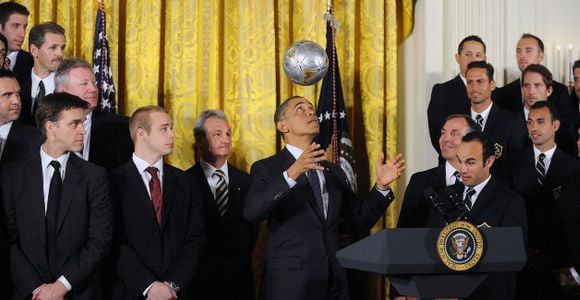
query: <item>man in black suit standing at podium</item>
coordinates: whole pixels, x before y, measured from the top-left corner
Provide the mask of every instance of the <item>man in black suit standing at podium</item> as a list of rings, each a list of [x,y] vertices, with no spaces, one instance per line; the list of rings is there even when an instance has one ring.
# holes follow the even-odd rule
[[[532,34],[524,33],[521,37],[517,44],[516,51],[516,58],[519,69],[522,74],[529,64],[540,64],[544,59],[544,43],[540,38]],[[499,106],[516,113],[522,111],[523,105],[523,101],[522,86],[521,82],[522,78],[518,78],[510,83],[496,90],[493,95],[494,102]],[[567,87],[561,83],[553,81],[553,91],[547,100],[555,103],[561,115],[571,120],[576,124],[580,124],[580,115],[578,106],[573,103],[570,99]]]
[[[522,197],[503,185],[491,175],[490,169],[495,160],[493,143],[480,132],[473,132],[464,136],[457,149],[457,155],[460,165],[460,174],[465,187],[461,195],[464,202],[468,208],[465,220],[479,227],[495,227],[516,226],[521,227],[525,239],[527,230],[526,209]],[[513,299],[515,294],[515,273],[495,273],[488,276],[486,280],[478,287],[468,299]],[[429,224],[430,228],[444,225],[442,217],[437,224]],[[460,213],[456,211],[452,216]]]
[[[257,227],[243,218],[244,199],[248,192],[250,184],[250,176],[227,162],[228,157],[231,151],[231,129],[223,111],[219,110],[206,110],[201,112],[194,125],[194,135],[197,146],[201,153],[198,163],[186,171],[194,176],[202,196],[205,212],[206,245],[200,260],[200,270],[195,279],[193,288],[200,299],[228,300],[227,299],[251,300],[255,299],[253,275],[251,258],[257,235]]]
[[[468,64],[474,61],[486,61],[486,45],[479,36],[471,35],[464,38],[459,44],[457,54],[455,54],[455,59],[459,66],[460,71],[458,75],[447,82],[436,84],[433,87],[428,108],[428,119],[429,131],[431,142],[436,151],[441,155],[441,150],[439,147],[439,141],[440,131],[447,116],[454,114],[469,114],[470,101],[467,95],[466,84],[466,73]]]
[[[376,164],[377,181],[366,201],[360,201],[352,191],[340,167],[325,160],[324,153],[319,144],[313,143],[314,138],[319,134],[319,123],[314,106],[303,97],[293,96],[281,103],[276,110],[274,117],[276,127],[287,145],[280,153],[254,163],[251,169],[252,182],[244,209],[244,215],[250,222],[258,222],[267,218],[269,236],[262,288],[265,300],[340,299],[350,299],[346,273],[340,266],[335,256],[338,249],[337,229],[341,216],[361,227],[369,228],[374,225],[394,198],[390,184],[399,177],[404,169],[404,161],[400,154],[385,164],[382,152]]]

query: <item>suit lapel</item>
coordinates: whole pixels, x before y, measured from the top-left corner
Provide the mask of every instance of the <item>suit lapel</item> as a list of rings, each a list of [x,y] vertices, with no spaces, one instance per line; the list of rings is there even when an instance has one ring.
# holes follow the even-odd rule
[[[297,193],[301,193],[304,198],[308,199],[311,207],[322,223],[324,222],[324,218],[318,208],[314,194],[307,177],[305,173],[296,178],[297,183],[294,188]],[[282,166],[282,172],[288,169],[296,160],[288,150],[285,148],[279,153],[278,157],[280,161],[280,165]]]
[[[28,164],[25,165],[27,169],[26,174],[30,174],[29,181],[26,183],[33,187],[38,187],[36,188],[26,188],[28,196],[24,197],[23,201],[29,201],[28,207],[32,210],[30,212],[34,217],[32,219],[36,224],[31,228],[42,228],[42,230],[37,230],[40,234],[43,240],[46,240],[45,229],[45,209],[43,187],[42,165],[41,164],[40,155],[35,155],[34,159],[30,160]]]
[[[177,182],[177,179],[173,171],[168,166],[164,164],[162,194],[163,200],[162,213],[161,232],[164,229],[168,221],[175,194],[175,190]]]
[[[64,221],[66,215],[73,199],[75,195],[76,190],[83,175],[80,171],[80,166],[77,160],[78,159],[74,153],[70,153],[68,160],[62,187],[62,194],[58,212],[57,223],[57,232],[59,231]]]
[[[206,208],[207,209],[211,210],[213,215],[219,215],[219,213],[215,199],[214,195],[212,193],[208,182],[202,167],[199,162],[194,168],[195,176],[198,180],[197,181],[200,192],[202,195],[202,199],[204,199]],[[230,175],[230,185],[232,179]]]
[[[469,221],[473,222],[477,217],[484,209],[488,204],[486,204],[490,201],[492,194],[493,196],[493,191],[496,187],[496,183],[493,176],[477,197],[476,201],[471,210],[468,214]]]
[[[147,188],[140,174],[132,160],[131,160],[125,164],[125,175],[127,179],[129,186],[127,190],[136,193],[136,195],[128,195],[131,202],[135,200],[137,209],[143,209],[149,217],[152,222],[156,222],[156,218],[154,208],[150,197],[147,191]]]
[[[497,117],[497,105],[492,105],[490,112],[489,111],[488,117],[485,123],[484,132],[487,136],[488,135],[492,132],[499,121]]]

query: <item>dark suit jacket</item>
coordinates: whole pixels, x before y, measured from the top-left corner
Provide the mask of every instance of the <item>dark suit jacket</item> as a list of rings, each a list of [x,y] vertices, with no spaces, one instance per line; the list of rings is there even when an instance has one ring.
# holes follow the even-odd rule
[[[29,125],[33,127],[37,127],[35,116],[32,113],[32,102],[31,91],[32,87],[31,70],[23,77],[17,76],[18,81],[20,86],[21,106],[21,112],[18,120],[25,124]]]
[[[425,227],[432,211],[432,206],[429,201],[424,198],[423,194],[426,189],[430,187],[437,191],[446,186],[445,171],[445,163],[434,168],[424,171],[416,173],[412,175],[405,191],[405,194],[400,213],[397,226],[399,228],[418,228]]]
[[[19,52],[17,56],[16,63],[12,70],[16,75],[17,79],[21,79],[27,76],[30,77],[30,72],[33,67],[34,63],[33,59],[30,53],[24,50],[19,50]]]
[[[89,156],[89,161],[110,170],[126,162],[131,158],[133,151],[133,144],[129,132],[128,117],[114,114],[106,114],[94,111],[92,117]]]
[[[520,79],[516,79],[510,83],[500,88],[495,89],[492,95],[493,101],[501,107],[513,112],[521,112],[523,109],[523,102]],[[580,114],[578,109],[578,105],[570,98],[567,87],[561,83],[553,81],[552,88],[553,86],[553,91],[547,100],[553,102],[558,108],[560,114],[575,123],[578,124],[580,118]]]
[[[21,161],[37,153],[38,153],[40,145],[40,132],[35,128],[23,124],[18,121],[14,121],[6,140],[0,161],[0,168],[9,163],[17,161]]]
[[[322,164],[327,168],[324,172],[329,198],[328,216],[325,220],[317,206],[315,197],[306,175],[300,175],[294,188],[289,188],[282,174],[296,161],[288,150],[284,149],[280,153],[254,163],[251,170],[252,182],[244,209],[244,215],[250,222],[257,222],[267,218],[269,233],[263,283],[265,299],[324,299],[330,271],[336,280],[341,299],[349,299],[349,294],[345,271],[339,265],[335,256],[338,249],[337,230],[341,215],[361,227],[368,228],[373,226],[393,199],[392,191],[385,198],[380,192],[373,188],[365,202],[361,202],[352,191],[337,165],[326,162]]]
[[[124,164],[113,170],[110,178],[114,203],[119,217],[116,230],[120,234],[113,253],[116,257],[117,272],[120,278],[114,285],[113,299],[143,299],[143,293],[150,284],[156,281],[171,281],[180,286],[179,298],[191,299],[190,283],[198,269],[199,257],[203,242],[202,202],[193,178],[177,168],[164,164],[162,184],[163,198],[162,225],[157,223],[152,203],[144,183],[134,163],[130,160]]]
[[[527,230],[526,209],[522,197],[499,182],[492,176],[489,182],[482,190],[478,196],[476,202],[467,216],[467,221],[477,226],[484,224],[494,227],[518,226],[522,228],[525,238]],[[485,281],[480,285],[468,299],[513,299],[515,295],[515,273],[495,273],[489,275]],[[429,221],[427,227],[443,227],[445,224],[444,219],[434,214]],[[450,216],[455,217],[459,212],[456,212]]]
[[[444,83],[436,84],[433,87],[428,108],[428,123],[431,142],[436,151],[440,154],[439,143],[440,132],[447,116],[458,113],[470,115],[470,101],[467,95],[466,87],[459,74],[456,77]]]
[[[31,294],[34,289],[44,283],[52,283],[62,274],[73,287],[66,299],[102,299],[101,290],[98,278],[98,267],[108,252],[112,231],[112,210],[106,173],[104,169],[84,161],[74,155],[69,156],[62,188],[62,196],[57,221],[56,252],[54,258],[48,260],[45,252],[46,246],[45,216],[42,185],[43,186],[40,154],[26,160],[7,165],[2,169],[2,195],[10,241],[10,270],[12,279],[16,288],[15,299],[22,299]]]
[[[521,121],[522,117],[514,113],[505,110],[497,105],[493,105],[486,121],[483,133],[492,140],[496,148],[496,151],[501,149],[501,156],[497,159],[492,167],[492,174],[497,176],[507,183],[508,171],[507,161],[511,158],[512,152],[517,152],[530,144],[527,129],[524,123]]]
[[[566,260],[563,265],[569,266],[573,266],[577,272],[580,272],[580,243],[578,243],[578,238],[580,235],[580,170],[577,170],[573,175],[572,173],[562,186],[560,196],[556,207],[554,211],[555,216],[556,215],[560,217],[555,220],[559,222],[559,228],[561,228],[564,238],[561,242],[561,249],[567,252],[566,255]]]
[[[556,148],[544,181],[544,185],[540,185],[536,178],[535,161],[533,147],[528,147],[512,159],[511,166],[512,174],[510,180],[514,190],[524,197],[527,209],[529,234],[528,235],[528,245],[530,254],[528,265],[533,267],[537,272],[550,272],[555,269],[564,266],[561,244],[564,239],[560,225],[561,217],[557,212],[558,199],[563,184],[576,172],[580,171],[580,160]],[[542,262],[539,266],[535,260],[542,256]]]
[[[228,194],[228,206],[226,217],[222,218],[219,213],[215,199],[211,191],[201,165],[199,163],[185,171],[194,177],[202,195],[205,211],[205,225],[207,239],[205,248],[200,260],[200,270],[194,281],[194,289],[199,299],[246,299],[251,300],[255,299],[253,275],[251,258],[256,240],[258,227],[243,218],[244,199],[248,192],[250,184],[250,175],[228,164],[228,175],[229,179]]]

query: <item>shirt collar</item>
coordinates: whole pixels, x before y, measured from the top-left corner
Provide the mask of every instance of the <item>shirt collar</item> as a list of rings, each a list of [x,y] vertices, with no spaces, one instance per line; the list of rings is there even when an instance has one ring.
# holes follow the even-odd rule
[[[206,178],[211,178],[217,169],[202,158],[200,158],[200,163],[203,171]],[[223,165],[219,170],[220,170],[225,174],[226,178],[229,178],[228,173],[228,167],[227,160]]]
[[[466,86],[466,79],[460,72],[459,75],[461,79],[465,86]]]
[[[18,54],[21,51],[11,51],[7,56],[7,57],[10,61],[10,66],[11,70],[13,70],[16,63],[17,58]]]
[[[66,152],[62,155],[57,158],[54,158],[47,154],[44,150],[44,146],[43,144],[40,148],[41,161],[41,165],[43,169],[47,169],[52,161],[56,160],[60,163],[61,167],[61,173],[64,174],[64,169],[65,171],[70,153],[71,152]]]
[[[132,159],[140,174],[146,172],[145,170],[149,167],[151,166],[156,167],[159,171],[159,177],[161,178],[163,175],[163,158],[162,158],[152,165],[140,158],[134,153],[133,154]]]
[[[486,179],[482,182],[472,187],[476,192],[474,196],[475,197],[479,196],[479,195],[482,190],[487,184],[490,180],[491,179],[491,175],[489,175],[487,179]],[[466,193],[466,192],[469,187],[467,186],[465,186],[464,193],[464,198]],[[472,198],[473,200],[473,197]]]
[[[13,121],[10,121],[0,126],[0,137],[6,140],[11,128]]]
[[[305,152],[301,149],[295,146],[288,144],[286,144],[286,148],[291,154],[295,159],[298,159],[302,153]]]
[[[481,115],[484,121],[484,125],[485,125],[491,109],[493,105],[493,102],[491,102],[489,106],[486,109],[479,113],[475,112],[471,107],[471,115],[473,120],[475,120],[477,115]]]
[[[555,144],[551,149],[550,149],[544,152],[541,152],[539,149],[538,150],[534,144],[533,149],[534,153],[534,157],[537,161],[538,156],[542,153],[544,153],[546,156],[546,160],[551,161],[551,159],[554,154],[557,147]]]
[[[453,184],[455,183],[455,179],[454,172],[458,171],[447,161],[445,163],[446,181],[447,185],[449,183]]]
[[[34,71],[32,68],[31,73],[31,86],[33,91],[38,90],[38,86],[40,81],[44,81],[43,82],[45,89],[45,94],[47,95],[53,93],[55,84],[54,83],[54,78],[55,74],[56,73],[52,72],[46,77],[41,79]]]

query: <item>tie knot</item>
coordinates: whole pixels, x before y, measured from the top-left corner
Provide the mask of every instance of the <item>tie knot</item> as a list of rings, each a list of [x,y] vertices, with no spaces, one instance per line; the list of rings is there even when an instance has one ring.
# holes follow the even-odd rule
[[[478,114],[475,119],[477,123],[480,127],[483,127],[483,121],[484,123],[483,117],[479,114]]]
[[[213,175],[214,175],[220,178],[225,179],[225,174],[221,169],[220,171],[219,169],[215,171]]]
[[[460,175],[458,171],[456,171],[453,173],[453,177],[454,176],[456,180],[460,180]]]
[[[158,173],[158,169],[155,167],[151,166],[145,169],[145,171],[146,171],[153,177],[157,177]]]
[[[538,158],[539,160],[539,161],[543,162],[546,157],[547,156],[543,153],[540,153]]]
[[[44,89],[44,85],[42,80],[40,80],[39,83],[38,87],[39,85],[39,88]]]
[[[56,170],[54,171],[59,171],[61,166],[59,162],[56,160],[54,160],[50,162],[50,165]]]
[[[467,190],[466,195],[466,197],[471,198],[476,192],[473,187],[469,187]]]

